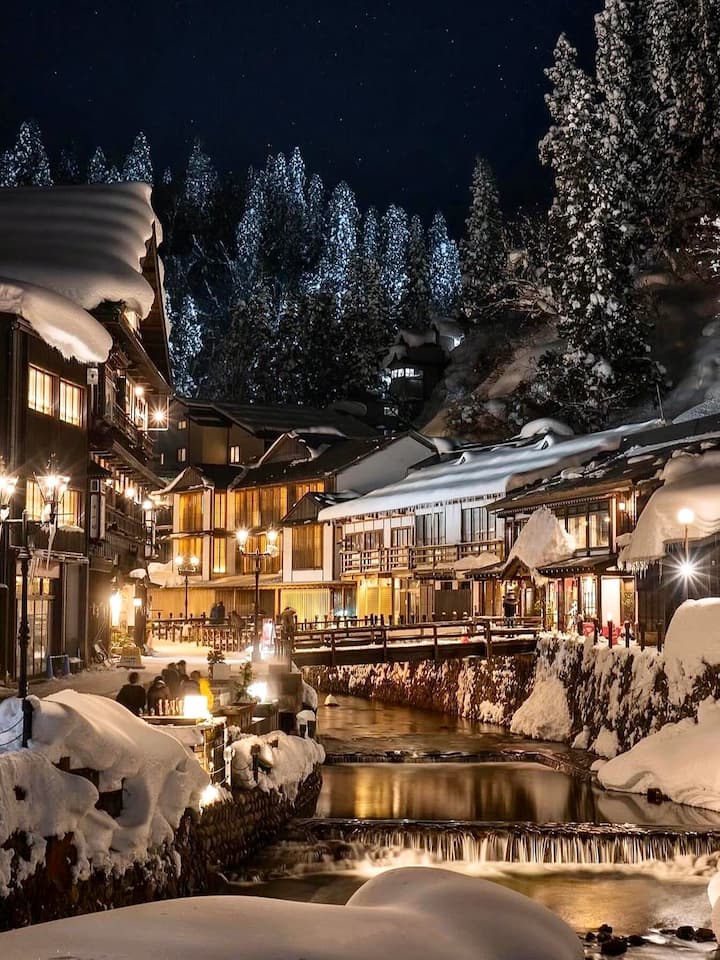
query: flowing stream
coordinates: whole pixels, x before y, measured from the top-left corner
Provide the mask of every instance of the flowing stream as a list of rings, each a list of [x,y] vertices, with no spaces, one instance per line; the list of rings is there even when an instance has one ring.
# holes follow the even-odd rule
[[[294,822],[281,842],[266,850],[232,886],[240,894],[343,904],[371,875],[397,865],[441,866],[506,885],[550,907],[581,934],[608,922],[618,933],[647,935],[651,943],[638,949],[647,960],[684,956],[715,956],[716,944],[685,944],[667,932],[685,924],[704,928],[711,922],[706,882],[719,866],[720,814],[670,803],[652,804],[644,796],[603,792],[587,773],[585,759],[561,745],[525,741],[496,726],[474,724],[408,708],[390,706],[339,696],[339,708],[319,708],[319,731],[330,759],[323,770],[324,783],[314,818]],[[596,945],[588,945],[588,957],[599,954]]]

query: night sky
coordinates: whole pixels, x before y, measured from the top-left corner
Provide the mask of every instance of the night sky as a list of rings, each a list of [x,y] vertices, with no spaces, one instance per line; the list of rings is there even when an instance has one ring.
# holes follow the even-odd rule
[[[497,173],[506,209],[547,202],[548,179],[537,161],[537,141],[547,127],[545,69],[560,31],[566,31],[588,63],[593,51],[593,18],[603,0],[397,0],[357,3],[347,0],[201,0],[135,0],[89,3],[79,0],[4,0],[0,52],[3,67],[0,97],[0,143],[9,144],[21,119],[36,118],[52,151],[73,140],[84,160],[97,143],[120,161],[140,128],[149,136],[156,168],[184,166],[193,138],[200,136],[219,169],[243,172],[250,163],[261,165],[268,152],[300,146],[309,170],[319,172],[329,186],[345,178],[355,190],[363,207],[371,203],[381,208],[394,201],[428,219],[436,208],[442,209],[457,232],[465,216],[473,157],[486,154]]]

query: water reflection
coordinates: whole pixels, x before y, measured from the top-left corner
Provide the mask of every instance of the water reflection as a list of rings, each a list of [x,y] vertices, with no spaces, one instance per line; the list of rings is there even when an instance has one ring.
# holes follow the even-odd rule
[[[622,933],[644,932],[652,928],[675,928],[683,923],[707,927],[711,916],[706,893],[706,880],[669,881],[635,869],[531,867],[498,868],[486,867],[469,871],[474,875],[492,880],[526,895],[549,908],[581,934],[606,922]],[[370,876],[366,870],[364,875],[326,872],[279,880],[235,889],[246,894],[312,902],[343,904]],[[468,872],[461,864],[452,869]]]
[[[719,828],[720,816],[711,812],[669,803],[654,806],[638,795],[606,793],[593,784],[536,763],[487,763],[380,764],[329,765],[323,769],[323,786],[315,815],[322,818],[355,818],[377,820],[399,820],[505,822],[564,823],[629,823],[645,825]]]

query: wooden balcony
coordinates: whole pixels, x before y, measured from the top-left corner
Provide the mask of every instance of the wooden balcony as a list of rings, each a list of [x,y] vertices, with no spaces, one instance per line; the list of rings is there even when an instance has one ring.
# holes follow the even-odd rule
[[[502,542],[499,538],[468,543],[454,544],[386,547],[365,550],[341,549],[341,574],[373,573],[386,574],[419,570],[431,570],[435,568],[446,570],[461,559],[471,555],[489,551],[501,554]]]

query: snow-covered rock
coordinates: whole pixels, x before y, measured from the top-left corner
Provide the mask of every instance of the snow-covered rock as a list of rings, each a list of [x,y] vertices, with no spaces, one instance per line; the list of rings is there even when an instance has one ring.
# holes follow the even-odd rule
[[[530,696],[515,713],[510,726],[511,732],[524,735],[536,739],[563,741],[569,737],[571,732],[571,720],[564,686],[557,677],[548,677],[537,681]]]
[[[720,704],[709,698],[699,706],[697,722],[687,719],[666,725],[659,731],[641,740],[632,749],[607,762],[598,773],[600,783],[609,789],[642,794],[654,787],[676,802],[720,811]]]
[[[258,788],[266,792],[273,790],[281,791],[291,800],[295,799],[300,785],[311,773],[315,765],[325,761],[325,749],[313,739],[292,736],[277,731],[264,735],[241,735],[232,744],[232,785],[249,789]],[[255,747],[259,747],[259,760],[258,779],[256,784],[253,774],[253,751]]]
[[[302,683],[302,703],[313,710],[317,710],[318,706],[318,696],[315,689],[303,680]]]
[[[172,955],[173,960],[226,960],[231,956],[247,960],[283,960],[306,956],[318,960],[366,960],[370,956],[415,960],[579,960],[584,953],[577,935],[550,910],[501,885],[444,870],[414,867],[387,871],[369,880],[344,906],[283,901],[251,897],[202,897],[148,904],[43,924],[0,935],[4,960],[26,960],[30,957],[65,956],[111,960],[149,960]]]
[[[600,757],[613,758],[619,753],[619,745],[617,733],[608,729],[607,727],[603,726],[598,735],[592,743],[590,749]]]

